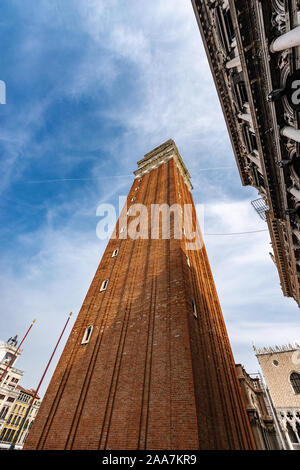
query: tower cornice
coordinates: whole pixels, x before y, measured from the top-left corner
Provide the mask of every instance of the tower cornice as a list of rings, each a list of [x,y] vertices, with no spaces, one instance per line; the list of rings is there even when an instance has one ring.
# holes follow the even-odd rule
[[[154,149],[150,152],[144,155],[142,159],[137,162],[138,168],[134,173],[136,177],[140,177],[145,174],[148,173],[162,164],[173,158],[177,166],[183,177],[186,184],[190,191],[194,188],[193,187],[190,180],[191,176],[187,168],[184,163],[182,158],[175,143],[172,139],[170,139]]]

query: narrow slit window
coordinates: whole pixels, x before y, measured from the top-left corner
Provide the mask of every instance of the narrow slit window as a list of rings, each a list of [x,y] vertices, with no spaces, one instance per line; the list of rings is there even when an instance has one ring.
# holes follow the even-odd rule
[[[131,200],[131,202],[134,202],[136,198],[134,196]]]
[[[256,136],[253,132],[249,131],[249,136],[251,148],[252,152],[254,150],[258,150],[258,146]]]
[[[191,267],[190,262],[189,256],[187,255],[186,254],[187,263],[189,267]]]
[[[81,344],[87,344],[89,341],[90,340],[93,328],[94,327],[90,325],[90,326],[87,327],[84,333],[84,334]]]
[[[219,33],[219,35],[223,48],[225,48],[227,53],[231,52],[232,45],[235,35],[231,14],[229,9],[224,10],[220,5],[216,9],[217,18],[217,22]]]
[[[232,18],[231,13],[229,8],[223,13],[224,15],[224,19],[227,33],[229,41],[231,42],[233,41],[235,37],[235,33]]]
[[[120,233],[124,233],[126,229],[125,225],[124,227],[121,228]]]
[[[194,317],[197,318],[197,312],[196,305],[194,299],[192,299],[192,305]]]
[[[242,131],[243,135],[247,149],[247,150],[250,154],[252,151],[257,149],[257,142],[255,134],[252,133],[248,125],[244,125]]]
[[[116,258],[119,252],[119,249],[115,249],[113,252],[112,257],[114,258],[115,256]]]
[[[105,291],[107,288],[109,280],[107,279],[103,281],[100,289],[100,292]]]
[[[243,105],[249,102],[248,94],[247,91],[245,81],[241,80],[238,84],[240,94],[242,105]]]

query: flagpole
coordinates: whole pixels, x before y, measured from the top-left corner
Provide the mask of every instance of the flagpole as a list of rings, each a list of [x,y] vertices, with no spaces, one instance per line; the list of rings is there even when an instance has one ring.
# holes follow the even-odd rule
[[[8,363],[1,376],[0,377],[0,385],[4,377],[7,372],[8,369],[14,360],[17,356],[17,354],[22,344],[26,338],[29,332],[34,324],[36,320],[33,320],[31,324],[23,338],[14,354],[11,359],[9,363]]]
[[[26,421],[27,417],[29,414],[36,398],[38,394],[38,392],[46,374],[54,355],[63,335],[70,319],[72,315],[72,311],[69,315],[68,320],[67,320],[59,338],[53,351],[45,369],[37,388],[34,393],[29,405],[27,409],[24,417],[20,424],[19,428],[16,433],[10,447],[10,451],[14,449]]]

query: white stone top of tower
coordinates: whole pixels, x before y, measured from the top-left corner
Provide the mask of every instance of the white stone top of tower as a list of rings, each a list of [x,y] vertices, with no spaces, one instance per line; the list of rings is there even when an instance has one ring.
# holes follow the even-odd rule
[[[11,365],[14,366],[15,363],[22,352],[20,348],[17,352],[17,346],[15,346],[6,342],[1,341],[0,344],[0,363],[6,365],[10,362],[14,355],[15,356],[16,356]]]
[[[184,163],[176,145],[174,141],[170,139],[146,154],[142,159],[137,162],[138,168],[134,173],[136,177],[140,177],[161,165],[162,164],[173,158],[184,180],[190,191],[194,188],[193,187],[190,180],[191,176]]]

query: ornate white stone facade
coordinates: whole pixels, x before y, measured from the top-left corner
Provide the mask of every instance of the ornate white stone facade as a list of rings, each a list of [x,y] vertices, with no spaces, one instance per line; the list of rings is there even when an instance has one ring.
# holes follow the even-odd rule
[[[288,80],[294,72],[300,69],[300,8],[297,0],[272,0],[263,2],[259,0],[207,0],[192,0],[194,9],[226,121],[242,183],[256,187],[265,204],[267,221],[273,248],[272,258],[277,267],[284,295],[293,297],[300,306],[300,113],[291,106],[287,92]]]
[[[282,431],[288,448],[291,449],[300,450],[300,344],[290,344],[283,346],[278,346],[258,349],[254,347],[255,352],[264,376]]]

